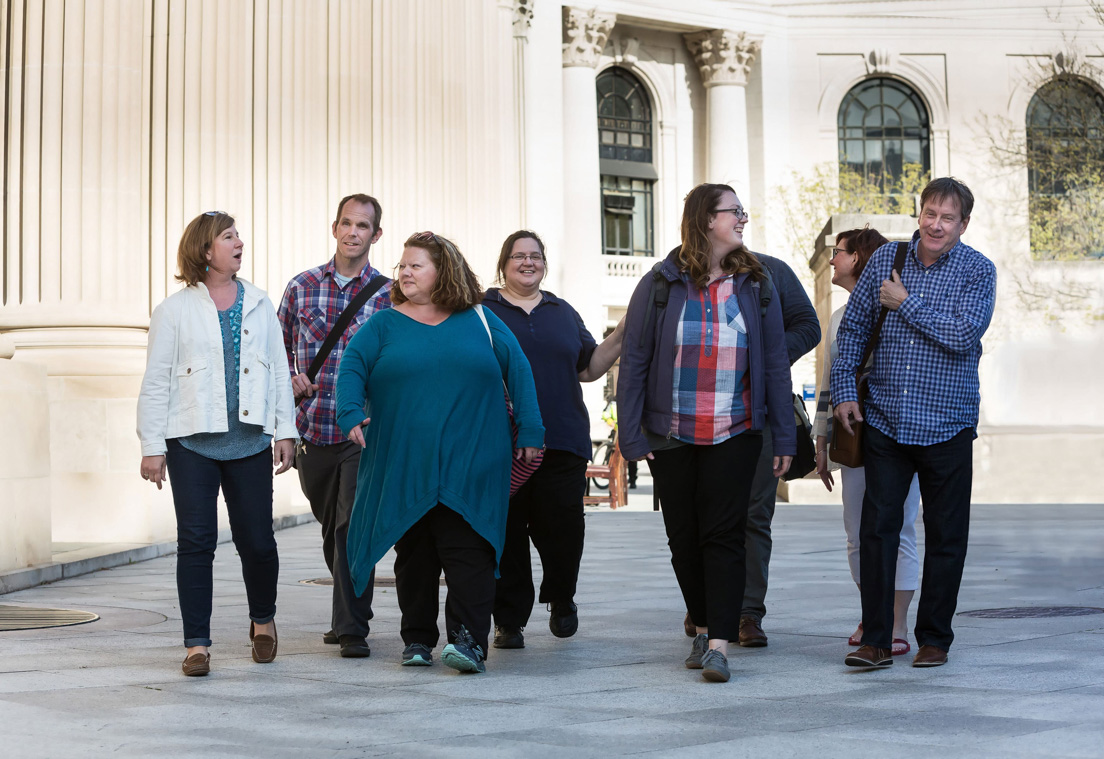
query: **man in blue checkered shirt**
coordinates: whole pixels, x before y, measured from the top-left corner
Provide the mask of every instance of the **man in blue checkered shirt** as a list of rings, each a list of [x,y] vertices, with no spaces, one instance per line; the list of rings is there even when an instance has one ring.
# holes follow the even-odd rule
[[[838,334],[839,356],[831,369],[831,388],[836,424],[850,433],[852,420],[864,421],[863,448],[866,482],[860,529],[860,571],[863,624],[862,646],[844,660],[849,666],[878,667],[891,665],[894,582],[904,502],[915,472],[919,477],[926,541],[922,586],[914,631],[919,648],[912,666],[925,667],[944,665],[954,635],[951,628],[967,550],[972,476],[972,442],[976,435],[980,404],[978,365],[982,350],[981,338],[992,319],[997,277],[992,261],[959,240],[969,224],[974,198],[966,185],[950,177],[930,181],[922,193],[920,217],[900,272],[893,269],[897,243],[886,244],[873,254],[850,297]],[[859,408],[855,374],[882,306],[889,310],[874,350],[865,405]]]
[[[325,264],[300,273],[288,283],[279,311],[297,405],[296,421],[301,437],[295,460],[302,488],[322,529],[324,557],[334,581],[331,628],[323,637],[325,642],[339,644],[342,657],[367,657],[371,653],[366,639],[372,614],[373,577],[363,595],[356,596],[349,572],[346,549],[347,529],[355,494],[360,447],[346,439],[335,422],[336,377],[343,350],[358,328],[376,311],[391,307],[389,279],[362,306],[328,355],[312,383],[306,373],[344,308],[380,273],[369,263],[369,251],[383,233],[379,225],[382,213],[379,202],[369,195],[355,194],[341,199],[331,231],[337,243],[335,255]]]

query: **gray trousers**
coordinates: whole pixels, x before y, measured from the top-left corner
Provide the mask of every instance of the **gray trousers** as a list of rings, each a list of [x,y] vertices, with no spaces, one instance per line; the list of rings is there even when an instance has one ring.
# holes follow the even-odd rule
[[[771,525],[776,506],[777,479],[773,475],[773,450],[771,430],[768,424],[763,431],[763,444],[753,479],[745,532],[746,576],[741,616],[748,616],[760,621],[766,615],[765,599],[768,583],[768,570],[772,546]]]
[[[355,496],[361,447],[350,441],[320,447],[302,440],[296,450],[296,465],[302,489],[309,500],[312,512],[322,527],[324,558],[333,578],[333,589],[331,629],[338,635],[368,636],[369,621],[372,617],[371,604],[373,595],[374,569],[363,596],[356,596],[349,570],[346,546],[349,522]]]

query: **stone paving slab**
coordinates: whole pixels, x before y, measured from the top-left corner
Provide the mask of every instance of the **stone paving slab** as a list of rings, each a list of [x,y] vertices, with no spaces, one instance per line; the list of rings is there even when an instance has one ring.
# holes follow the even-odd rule
[[[98,622],[73,627],[0,633],[0,708],[4,759],[81,753],[95,756],[354,757],[369,756],[587,759],[607,756],[708,757],[1102,757],[1104,753],[1104,616],[1016,619],[956,618],[956,643],[944,668],[912,669],[904,656],[887,670],[864,672],[842,666],[847,637],[859,619],[859,601],[847,569],[840,508],[780,504],[775,518],[767,649],[730,649],[731,683],[709,684],[681,664],[690,646],[682,631],[683,605],[670,566],[660,514],[644,510],[587,512],[587,543],[579,589],[580,633],[565,641],[550,636],[545,608],[535,607],[522,651],[490,651],[487,675],[464,676],[440,666],[411,670],[400,667],[399,615],[393,587],[376,588],[370,659],[346,660],[320,639],[328,625],[330,588],[300,582],[326,576],[316,524],[280,531],[279,657],[270,665],[250,661],[244,591],[232,544],[220,545],[216,558],[211,676],[185,679],[178,670],[183,653],[172,555],[3,595],[3,603],[89,610],[102,616]],[[970,552],[958,610],[1057,605],[1104,607],[1104,506],[1050,505],[1046,506],[974,506]],[[380,577],[392,574],[392,554],[379,565]]]

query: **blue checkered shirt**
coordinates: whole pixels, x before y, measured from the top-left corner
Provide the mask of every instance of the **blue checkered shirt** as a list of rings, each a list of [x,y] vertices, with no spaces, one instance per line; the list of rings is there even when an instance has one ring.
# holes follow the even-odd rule
[[[343,310],[357,293],[380,272],[369,264],[343,288],[334,280],[335,265],[332,259],[324,265],[302,272],[289,281],[278,312],[292,375],[306,373],[323,342]],[[371,297],[353,319],[326,359],[315,380],[319,388],[312,397],[301,399],[296,408],[296,424],[302,438],[316,445],[330,445],[344,441],[345,437],[336,423],[336,377],[345,346],[362,324],[376,311],[391,307],[389,280]]]
[[[875,347],[863,420],[902,444],[929,445],[945,441],[964,429],[977,427],[980,401],[978,366],[982,350],[981,338],[990,323],[995,303],[996,269],[990,260],[961,241],[929,267],[922,266],[916,255],[919,232],[915,232],[900,277],[909,295],[896,311],[890,309]],[[837,336],[839,355],[831,370],[831,404],[857,401],[855,372],[880,310],[879,291],[883,280],[890,279],[897,243],[889,243],[874,252],[850,296]]]

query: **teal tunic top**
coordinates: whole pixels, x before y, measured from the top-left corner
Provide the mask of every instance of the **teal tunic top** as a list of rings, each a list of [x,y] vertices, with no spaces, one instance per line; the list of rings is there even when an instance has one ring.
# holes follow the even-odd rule
[[[336,421],[345,435],[367,417],[372,421],[363,429],[366,445],[360,459],[356,494],[347,537],[349,566],[357,595],[362,594],[375,563],[420,519],[439,503],[459,513],[496,551],[496,567],[504,544],[513,449],[502,384],[505,378],[513,404],[518,433],[517,447],[542,447],[544,435],[530,365],[511,331],[489,310],[485,311],[494,344],[473,308],[455,313],[436,326],[425,325],[392,308],[374,313],[348,343],[338,369]]]

